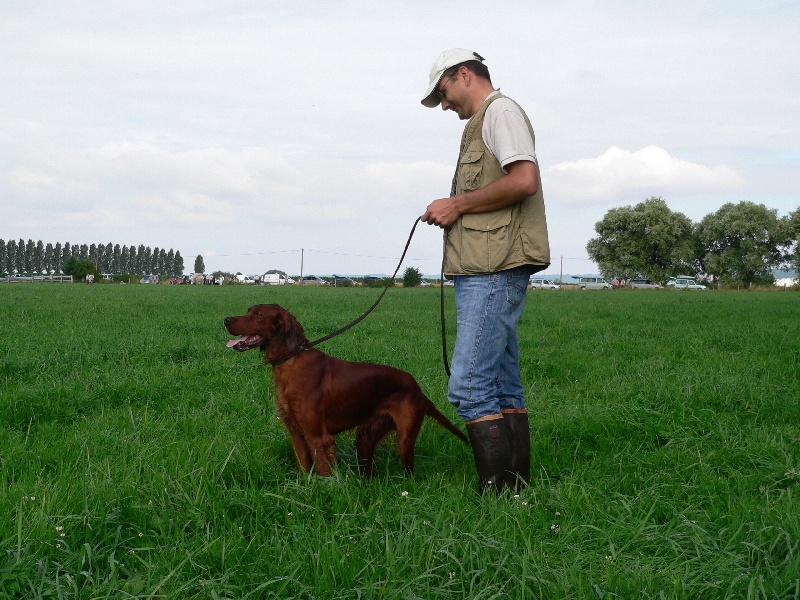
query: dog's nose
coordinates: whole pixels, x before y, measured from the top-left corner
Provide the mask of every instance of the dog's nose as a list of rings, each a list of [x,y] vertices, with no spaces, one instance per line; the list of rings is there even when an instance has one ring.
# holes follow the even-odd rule
[[[229,324],[233,317],[229,316],[224,318],[224,324],[227,325]]]

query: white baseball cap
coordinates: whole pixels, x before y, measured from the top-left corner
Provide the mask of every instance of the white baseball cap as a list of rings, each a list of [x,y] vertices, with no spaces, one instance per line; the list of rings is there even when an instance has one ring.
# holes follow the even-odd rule
[[[430,72],[430,80],[429,85],[424,97],[421,102],[426,107],[434,108],[440,104],[440,99],[436,91],[436,87],[441,79],[445,71],[450,68],[461,63],[473,60],[484,61],[483,57],[472,51],[460,48],[454,48],[441,53],[432,66]]]

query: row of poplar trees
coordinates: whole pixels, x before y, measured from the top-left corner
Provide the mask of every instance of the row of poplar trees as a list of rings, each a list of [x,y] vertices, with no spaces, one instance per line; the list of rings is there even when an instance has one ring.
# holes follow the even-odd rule
[[[48,243],[19,240],[4,241],[0,238],[0,271],[9,275],[18,274],[50,274],[54,275],[63,274],[63,270],[68,258],[73,257],[81,261],[90,260],[95,263],[97,273],[138,275],[151,274],[168,277],[182,275],[184,271],[184,262],[180,252],[156,247],[152,249],[143,245],[135,246],[122,246],[118,244],[92,244]]]

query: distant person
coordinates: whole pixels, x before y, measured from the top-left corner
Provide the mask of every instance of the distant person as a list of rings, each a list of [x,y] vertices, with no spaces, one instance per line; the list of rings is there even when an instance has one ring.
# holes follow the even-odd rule
[[[453,48],[441,54],[433,64],[422,105],[455,111],[461,120],[468,120],[461,141],[459,157],[449,197],[432,201],[420,219],[445,230],[444,274],[454,280],[457,314],[457,332],[447,396],[467,425],[481,490],[523,486],[530,480],[530,430],[520,374],[517,326],[525,305],[527,284],[531,275],[550,265],[550,251],[533,127],[520,106],[494,89],[483,57],[471,51]]]

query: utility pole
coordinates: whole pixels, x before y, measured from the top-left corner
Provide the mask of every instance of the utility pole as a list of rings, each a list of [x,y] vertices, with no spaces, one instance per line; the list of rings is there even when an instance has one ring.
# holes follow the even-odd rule
[[[303,278],[304,258],[304,250],[305,249],[301,248],[301,257],[300,278],[300,284],[303,285]]]

